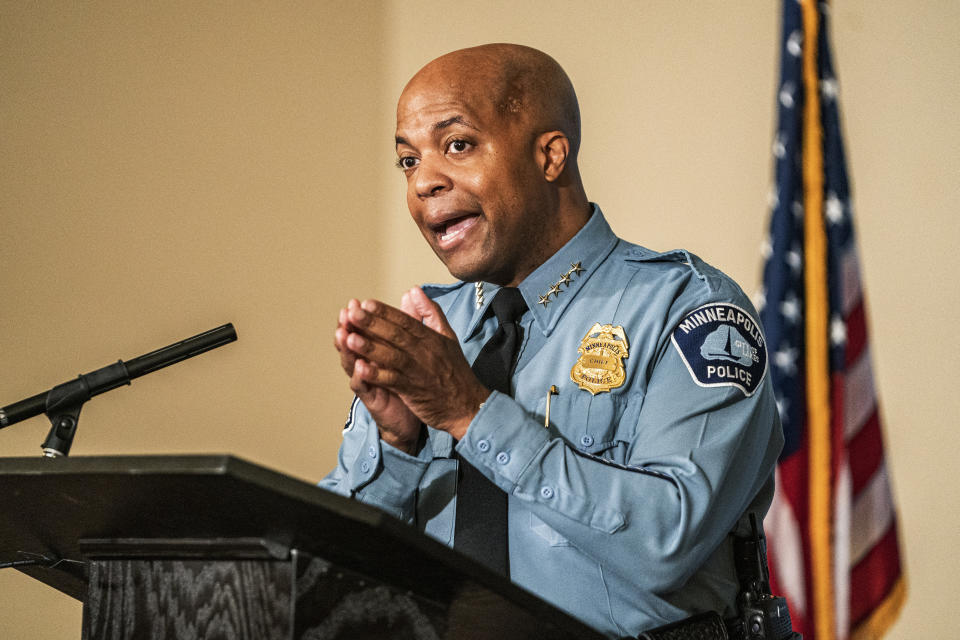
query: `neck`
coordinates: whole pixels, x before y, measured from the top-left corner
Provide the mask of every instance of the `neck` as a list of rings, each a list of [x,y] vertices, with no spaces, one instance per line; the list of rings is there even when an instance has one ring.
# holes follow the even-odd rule
[[[556,218],[559,222],[558,234],[560,241],[554,249],[554,252],[567,243],[584,226],[591,216],[592,208],[584,189],[579,174],[574,167],[572,171],[568,170],[561,179],[557,192]]]
[[[487,280],[504,286],[515,287],[537,268],[556,253],[580,231],[590,218],[592,211],[592,207],[587,197],[575,162],[568,164],[551,189],[544,193],[544,198],[548,203],[544,219],[549,221],[549,238],[542,238],[535,251],[530,253],[528,262],[520,266],[511,273],[500,278],[493,276]]]
[[[499,282],[495,279],[490,280],[503,286],[516,287],[531,273],[550,258],[565,245],[580,231],[590,218],[593,209],[586,196],[581,190],[579,198],[569,201],[560,198],[559,206],[554,209],[554,214],[550,219],[551,230],[549,243],[540,245],[535,253],[530,254],[530,260],[508,278],[502,278]]]

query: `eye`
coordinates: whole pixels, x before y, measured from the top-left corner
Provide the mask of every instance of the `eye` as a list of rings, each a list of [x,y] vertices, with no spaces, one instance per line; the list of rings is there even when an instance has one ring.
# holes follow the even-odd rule
[[[397,167],[403,170],[407,170],[415,168],[419,162],[417,158],[413,156],[404,156],[397,159],[396,164]]]
[[[470,150],[474,146],[469,141],[461,139],[453,139],[448,143],[447,148],[448,153],[455,154],[461,154]]]

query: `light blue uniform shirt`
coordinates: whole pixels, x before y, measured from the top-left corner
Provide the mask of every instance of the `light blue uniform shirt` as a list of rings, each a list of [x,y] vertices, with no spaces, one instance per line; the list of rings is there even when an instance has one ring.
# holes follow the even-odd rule
[[[514,582],[611,637],[634,637],[644,630],[707,610],[733,615],[737,589],[730,532],[744,525],[749,511],[764,516],[772,498],[774,468],[783,440],[760,335],[750,301],[732,280],[685,251],[657,253],[616,238],[596,205],[591,217],[578,234],[518,286],[529,308],[522,318],[523,336],[510,396],[493,391],[455,450],[508,494],[510,575]],[[320,486],[380,508],[446,544],[453,546],[457,462],[450,457],[455,443],[447,433],[429,428],[425,446],[413,457],[380,441],[377,427],[362,404],[354,400],[344,432],[337,465]],[[486,311],[498,288],[486,282],[479,307],[473,283],[423,287],[442,307],[470,363],[496,329],[496,319]],[[622,327],[627,357],[612,357],[585,340],[595,324]],[[620,386],[591,393],[572,379],[571,370],[579,360],[594,377],[615,376],[620,365],[626,378]],[[548,389],[553,385],[559,390],[550,400],[550,427],[544,427]]]

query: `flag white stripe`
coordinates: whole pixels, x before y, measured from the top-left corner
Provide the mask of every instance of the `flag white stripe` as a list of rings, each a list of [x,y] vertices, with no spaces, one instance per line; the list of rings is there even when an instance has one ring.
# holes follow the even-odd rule
[[[872,371],[872,359],[869,347],[863,350],[857,361],[852,364],[846,372],[843,383],[844,387],[844,435],[845,439],[848,443],[860,430],[876,409],[876,399]]]
[[[852,247],[845,252],[841,260],[842,293],[843,297],[842,306],[843,316],[848,316],[855,307],[860,303],[862,296],[859,269],[858,252],[855,247]]]
[[[799,525],[791,505],[782,492],[776,491],[770,508],[764,520],[764,529],[771,542],[771,560],[778,583],[783,590],[783,596],[787,597],[793,615],[798,617],[805,616],[807,610],[802,540]],[[781,485],[779,467],[776,471],[776,487]]]
[[[833,549],[834,557],[834,587],[835,609],[836,640],[844,640],[848,638],[850,619],[850,585],[849,581],[850,565],[850,547],[847,543],[851,533],[851,505],[852,479],[848,459],[844,455],[838,473],[835,492],[833,535],[834,539]]]

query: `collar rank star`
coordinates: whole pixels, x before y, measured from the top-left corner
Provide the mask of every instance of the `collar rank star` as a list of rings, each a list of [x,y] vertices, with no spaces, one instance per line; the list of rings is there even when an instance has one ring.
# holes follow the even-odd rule
[[[579,358],[571,370],[570,377],[580,388],[588,391],[593,395],[622,386],[626,378],[623,359],[628,357],[628,341],[622,326],[602,325],[595,323],[585,335],[578,350]]]
[[[582,267],[582,263],[579,261],[571,264],[571,268],[561,275],[560,279],[554,284],[550,288],[544,295],[539,295],[538,303],[546,307],[551,301],[551,296],[559,297],[561,291],[561,286],[565,286],[569,287],[572,281],[571,275],[578,275],[586,270]]]
[[[746,310],[729,303],[710,303],[688,313],[672,333],[671,340],[696,384],[702,387],[736,387],[748,396],[752,395],[765,375],[767,367],[767,356],[764,339],[759,325]]]

